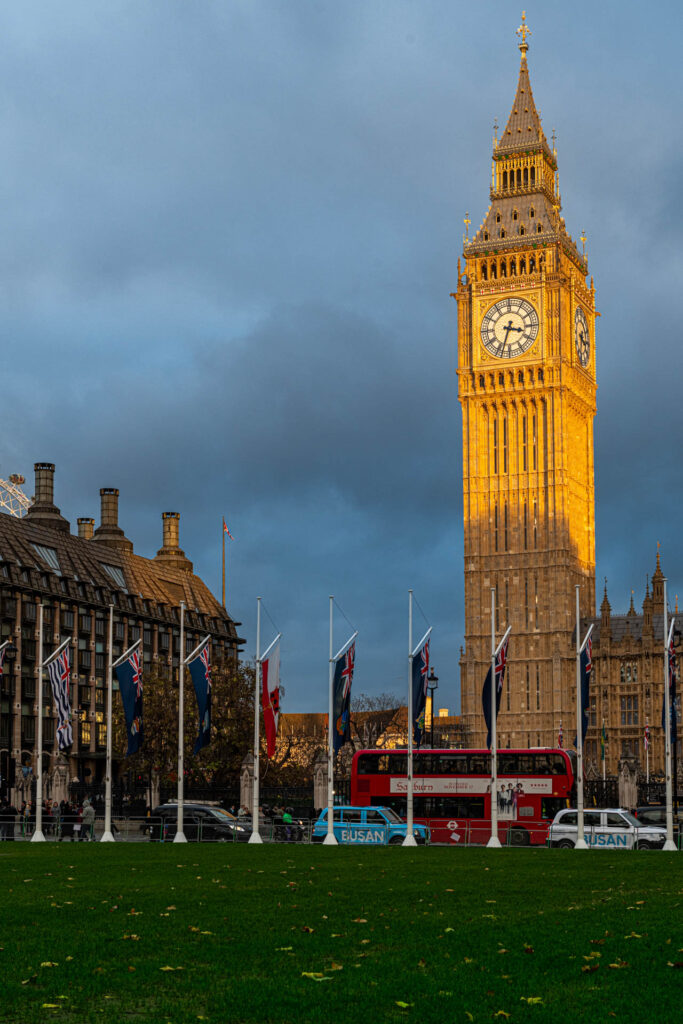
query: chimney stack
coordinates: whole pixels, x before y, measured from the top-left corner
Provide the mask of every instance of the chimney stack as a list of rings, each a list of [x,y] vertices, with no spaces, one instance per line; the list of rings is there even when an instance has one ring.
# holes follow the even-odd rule
[[[118,506],[119,490],[115,488],[100,488],[101,504],[101,524],[94,532],[93,539],[126,553],[133,554],[133,543],[126,538],[124,533],[118,524]]]
[[[157,553],[155,560],[163,562],[178,569],[191,573],[193,569],[193,564],[179,547],[179,528],[180,514],[173,512],[162,513],[163,531],[163,546]]]
[[[91,540],[93,537],[95,519],[87,517],[82,517],[77,519],[78,527],[78,538],[86,540]]]
[[[69,532],[69,522],[61,516],[60,511],[54,504],[54,478],[55,466],[51,463],[34,463],[35,477],[35,495],[34,502],[28,510],[27,515],[30,519],[48,527]]]

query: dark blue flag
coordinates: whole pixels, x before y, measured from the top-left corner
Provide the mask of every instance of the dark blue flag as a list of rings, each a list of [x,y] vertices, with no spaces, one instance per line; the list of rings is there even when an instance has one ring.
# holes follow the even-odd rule
[[[507,656],[508,637],[506,636],[496,656],[495,665],[496,682],[495,687],[495,715],[497,721],[503,687]],[[486,747],[491,749],[492,725],[491,670],[489,666],[482,693],[482,702],[484,717],[487,728],[487,734]]]
[[[583,649],[580,654],[580,672],[581,716],[582,745],[585,739],[589,722],[590,706],[590,683],[592,671],[592,641],[589,636]],[[575,736],[574,744],[577,746],[577,737]]]
[[[139,645],[124,662],[116,666],[116,672],[123,705],[128,741],[126,756],[136,753],[141,747],[143,743],[143,693],[142,670],[140,663],[140,650]]]
[[[211,672],[209,646],[208,641],[202,648],[198,654],[189,664],[189,668],[193,682],[197,701],[199,721],[199,729],[198,736],[192,753],[197,754],[203,747],[210,744],[211,718]]]
[[[351,690],[355,659],[355,641],[337,661],[335,665],[333,681],[333,741],[334,755],[351,738],[350,729],[350,708]]]
[[[670,740],[672,749],[677,741],[676,687],[677,678],[676,667],[676,657],[674,645],[672,636],[669,646],[669,688],[670,710]],[[663,696],[662,719],[662,727],[665,731],[666,725],[666,692]]]
[[[425,728],[425,713],[428,684],[429,660],[429,638],[413,658],[412,665],[412,693],[413,707],[412,711],[413,739],[415,746],[420,747]]]

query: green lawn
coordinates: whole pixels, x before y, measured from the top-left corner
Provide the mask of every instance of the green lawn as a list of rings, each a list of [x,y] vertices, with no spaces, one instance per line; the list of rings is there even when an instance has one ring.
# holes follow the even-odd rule
[[[680,854],[426,848],[327,848],[304,846],[36,845],[0,844],[3,885],[0,912],[0,1021],[120,1021],[391,1022],[546,1021],[677,1021],[683,1012],[683,858]]]

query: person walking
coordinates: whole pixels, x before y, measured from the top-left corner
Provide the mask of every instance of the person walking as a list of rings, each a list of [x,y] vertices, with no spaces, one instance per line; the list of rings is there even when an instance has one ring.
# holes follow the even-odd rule
[[[82,815],[82,826],[80,840],[93,841],[94,837],[95,810],[87,796],[83,804]]]

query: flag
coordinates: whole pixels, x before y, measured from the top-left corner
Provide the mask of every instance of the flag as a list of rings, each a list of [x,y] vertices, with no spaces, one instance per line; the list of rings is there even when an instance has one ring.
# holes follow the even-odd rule
[[[70,661],[69,646],[67,645],[57,657],[50,661],[47,667],[52,690],[54,704],[58,719],[57,734],[59,751],[69,753],[73,744],[73,736],[71,720],[70,690]]]
[[[590,705],[590,682],[592,670],[592,638],[589,636],[583,649],[580,654],[580,680],[581,718],[582,744],[585,740],[589,721]],[[577,737],[575,736],[575,745],[577,745]]]
[[[646,751],[649,749],[650,739],[649,724],[646,724],[645,728],[644,739],[644,748]]]
[[[230,539],[234,540],[234,539],[228,528],[224,518],[223,519],[223,530],[230,538]]]
[[[676,745],[677,739],[676,686],[677,679],[676,666],[676,655],[672,635],[669,644],[669,689],[670,711],[670,741],[672,748]],[[662,718],[662,728],[666,729],[666,692],[663,697]]]
[[[605,749],[607,741],[607,737],[604,718],[602,723],[601,740],[601,761],[604,762],[605,760]]]
[[[351,738],[350,729],[350,703],[355,657],[355,641],[345,653],[338,658],[335,665],[333,681],[333,743],[334,755]]]
[[[207,641],[189,664],[189,668],[193,683],[197,702],[199,719],[199,727],[198,736],[193,749],[193,754],[197,754],[202,748],[210,744],[211,720],[211,671],[209,641]]]
[[[3,644],[0,648],[0,678],[2,678],[3,672],[3,665],[5,657],[6,651],[6,645]]]
[[[119,685],[125,718],[128,743],[126,757],[135,753],[143,746],[143,690],[142,669],[140,655],[141,642],[140,641],[122,662],[116,664],[115,669]]]
[[[496,696],[495,714],[497,719],[501,698],[506,665],[508,642],[508,637],[506,636],[496,656],[495,662]],[[486,745],[490,750],[491,742],[492,709],[491,694],[491,668],[488,669],[482,693],[482,702],[485,721],[487,728],[487,736]]]
[[[428,687],[429,658],[430,654],[429,647],[430,640],[428,638],[418,653],[413,656],[412,665],[412,696],[413,704],[412,715],[413,741],[416,746],[420,746],[425,728],[425,719],[426,699]]]
[[[560,723],[558,735],[558,746],[561,750],[563,747],[563,732],[562,723]]]
[[[280,709],[280,682],[279,678],[280,658],[280,648],[278,642],[267,659],[263,659],[261,667],[262,687],[262,706],[267,745],[267,757],[271,759],[275,752]]]

